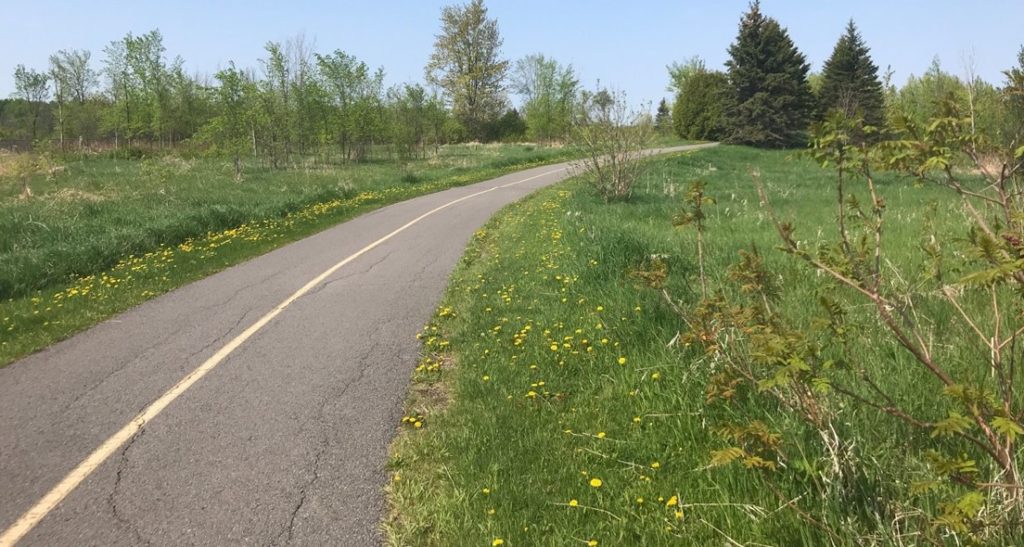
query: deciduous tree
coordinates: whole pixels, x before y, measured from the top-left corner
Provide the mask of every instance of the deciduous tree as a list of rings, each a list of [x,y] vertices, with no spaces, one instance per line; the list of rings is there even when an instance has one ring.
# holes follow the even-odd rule
[[[37,127],[41,110],[49,96],[49,74],[26,68],[23,64],[18,64],[14,72],[15,88],[14,95],[27,103],[31,113],[31,138],[34,143],[37,136]]]
[[[436,38],[434,49],[425,70],[427,82],[444,90],[456,116],[463,124],[471,136],[478,138],[483,136],[489,123],[497,119],[504,110],[506,105],[505,80],[509,67],[509,61],[501,59],[502,40],[496,20],[487,17],[487,10],[482,0],[472,0],[469,4],[447,6],[442,9],[441,19],[442,27],[441,32]]]
[[[565,66],[541,54],[532,54],[517,61],[513,78],[513,89],[524,98],[523,110],[529,138],[541,141],[550,141],[566,137],[571,127],[572,113],[578,93],[578,80],[571,65]]]
[[[723,114],[725,110],[730,90],[728,80],[724,73],[704,70],[697,73],[686,79],[677,97],[673,112],[673,127],[677,135],[684,139],[705,140],[719,140],[723,134]]]

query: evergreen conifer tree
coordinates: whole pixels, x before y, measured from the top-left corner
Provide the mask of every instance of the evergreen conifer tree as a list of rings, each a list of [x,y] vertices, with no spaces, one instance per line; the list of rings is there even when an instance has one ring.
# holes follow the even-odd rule
[[[799,52],[785,29],[774,19],[762,14],[759,1],[755,0],[742,18],[737,39],[729,48],[730,59],[726,63],[731,91],[731,103],[725,113],[726,134],[730,142],[763,147],[782,147],[800,144],[804,141],[808,124],[812,113],[813,99],[807,79],[809,67],[803,54]]]
[[[838,110],[849,116],[863,116],[865,124],[878,127],[884,123],[885,117],[884,107],[885,103],[883,88],[878,75],[878,68],[870,57],[868,49],[852,20],[848,24],[845,32],[838,41],[830,58],[825,62],[822,77],[822,85],[819,96],[819,119],[824,117],[829,111]]]
[[[667,133],[671,131],[672,119],[671,110],[666,100],[662,98],[658,106],[655,119],[655,126],[659,133]]]

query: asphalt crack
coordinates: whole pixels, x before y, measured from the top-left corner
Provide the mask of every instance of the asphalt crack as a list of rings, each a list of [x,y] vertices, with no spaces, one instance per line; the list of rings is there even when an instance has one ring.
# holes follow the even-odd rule
[[[196,356],[201,354],[223,341],[226,337],[236,330],[248,315],[248,312],[242,314],[238,317],[233,325],[205,345],[201,348],[189,354],[186,359],[190,361]]]
[[[365,275],[370,273],[378,266],[389,258],[390,258],[394,251],[389,250],[381,257],[364,268],[348,272],[323,283],[311,290],[306,296],[312,296],[317,294],[334,284],[341,281],[347,280],[360,275]]]
[[[367,372],[371,365],[370,356],[378,350],[379,344],[375,341],[358,359],[361,365],[355,378],[349,381],[338,391],[327,394],[321,398],[314,423],[319,427],[319,440],[311,467],[310,479],[300,488],[298,498],[289,514],[287,523],[273,543],[279,545],[289,545],[293,541],[296,523],[299,515],[306,503],[310,492],[320,478],[321,463],[329,445],[327,437],[328,427],[324,419],[327,406],[342,399],[351,387],[360,383],[365,377]]]
[[[290,513],[287,525],[283,531],[278,536],[278,540],[286,534],[285,545],[291,544],[294,536],[294,530],[298,515],[304,506],[309,492],[315,483],[319,480],[320,464],[323,456],[326,451],[326,442],[321,442],[319,447],[314,457],[312,468],[312,476],[309,480],[300,490],[299,499]]]
[[[129,462],[128,453],[138,439],[144,434],[145,430],[140,428],[138,432],[134,435],[130,439],[121,450],[120,457],[116,471],[115,481],[107,500],[112,515],[122,529],[127,530],[134,538],[133,545],[151,545],[151,542],[143,537],[140,529],[129,517],[123,514],[117,503],[117,498],[125,472]]]

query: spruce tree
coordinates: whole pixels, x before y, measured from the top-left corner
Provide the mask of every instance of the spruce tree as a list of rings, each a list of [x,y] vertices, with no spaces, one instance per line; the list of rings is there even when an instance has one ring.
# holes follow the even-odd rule
[[[755,0],[741,20],[737,39],[729,48],[730,59],[726,63],[732,96],[725,120],[727,137],[730,142],[766,147],[782,147],[800,144],[805,140],[806,131],[812,112],[813,99],[807,79],[809,67],[803,54],[799,52],[785,29],[774,19],[762,14],[759,1]]]
[[[869,50],[851,19],[843,35],[839,39],[830,58],[825,62],[822,77],[822,85],[819,95],[819,119],[824,118],[830,111],[837,110],[851,117],[862,116],[865,124],[878,127],[884,123],[885,117],[884,107],[885,103],[883,88],[878,75],[878,68],[870,58]]]
[[[655,127],[659,133],[667,133],[671,131],[672,121],[672,117],[671,110],[666,100],[662,98],[658,106],[655,119]]]

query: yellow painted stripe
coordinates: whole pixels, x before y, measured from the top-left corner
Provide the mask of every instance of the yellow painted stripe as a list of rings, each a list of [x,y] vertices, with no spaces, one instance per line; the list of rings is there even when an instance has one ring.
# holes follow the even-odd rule
[[[556,173],[567,171],[567,166],[521,180],[480,191],[454,200],[437,207],[417,217],[337,263],[311,280],[221,348],[213,355],[183,378],[138,414],[127,424],[101,444],[0,536],[0,547],[12,547],[27,534],[69,494],[123,445],[142,430],[144,426],[207,374],[219,365],[224,359],[265,326],[291,304],[314,288],[339,269],[426,218],[456,204],[496,190],[520,184]]]

